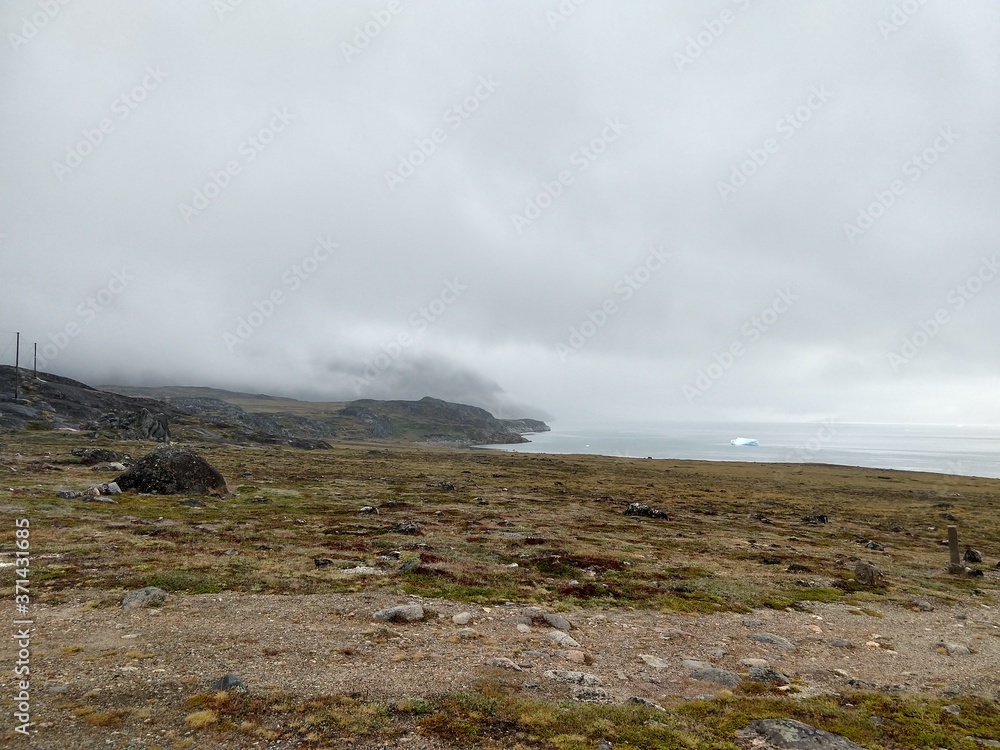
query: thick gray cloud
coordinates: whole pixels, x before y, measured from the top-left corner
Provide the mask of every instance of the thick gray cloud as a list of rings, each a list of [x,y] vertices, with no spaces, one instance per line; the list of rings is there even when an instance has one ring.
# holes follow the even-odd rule
[[[845,421],[1000,422],[997,253],[1000,12],[995,3],[819,1],[814,3],[486,2],[265,3],[261,0],[71,3],[13,0],[3,5],[0,136],[0,356],[9,363],[13,329],[40,345],[47,370],[95,382],[194,383],[319,398],[440,396],[504,411],[533,409],[566,420],[838,418]]]

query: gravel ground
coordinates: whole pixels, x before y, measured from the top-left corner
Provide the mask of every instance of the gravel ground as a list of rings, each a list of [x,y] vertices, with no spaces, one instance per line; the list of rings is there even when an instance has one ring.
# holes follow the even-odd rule
[[[552,626],[524,614],[524,606],[477,607],[454,602],[373,594],[296,596],[214,595],[170,596],[163,607],[142,609],[92,608],[83,593],[67,604],[37,607],[32,647],[32,709],[37,731],[29,745],[6,728],[0,738],[11,746],[46,748],[162,748],[186,734],[184,698],[208,689],[212,681],[234,672],[256,693],[286,692],[302,697],[349,693],[371,700],[390,701],[467,689],[484,676],[523,684],[530,695],[557,700],[569,698],[572,685],[544,676],[548,670],[578,670],[598,677],[609,701],[621,702],[635,696],[652,701],[719,694],[725,686],[692,677],[697,668],[714,667],[746,675],[756,658],[792,679],[799,696],[858,688],[941,696],[972,694],[1000,700],[1000,618],[995,607],[939,604],[931,611],[880,604],[863,610],[839,604],[815,604],[806,611],[763,611],[691,616],[640,611],[578,610],[560,613],[573,624],[569,634],[580,647],[564,647],[551,642]],[[91,726],[72,713],[82,703],[103,709],[148,709],[149,718],[126,731]],[[374,621],[375,610],[417,601],[425,608],[425,620],[412,623]],[[762,633],[786,638],[795,648],[753,640]],[[434,744],[415,736],[400,747],[435,748]],[[2,648],[4,664],[14,661],[11,639]],[[463,626],[451,619],[464,611],[473,617]],[[3,687],[5,705],[13,701],[12,682]],[[246,747],[280,747],[284,745],[247,742]]]

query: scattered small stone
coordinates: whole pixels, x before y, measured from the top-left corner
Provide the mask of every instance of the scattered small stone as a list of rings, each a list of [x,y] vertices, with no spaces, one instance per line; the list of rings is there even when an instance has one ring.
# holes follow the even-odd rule
[[[969,563],[983,563],[983,558],[982,553],[978,550],[975,549],[971,548],[967,548],[963,556],[963,561]]]
[[[855,567],[855,580],[859,585],[871,588],[876,588],[885,586],[885,577],[881,570],[876,566],[870,563],[863,561],[858,561]]]
[[[1000,741],[982,738],[972,737],[968,737],[966,738],[984,747],[996,748],[1000,748]]]
[[[452,618],[453,623],[460,626],[466,626],[471,622],[473,618],[470,612],[463,612],[461,613],[455,614]]]
[[[419,560],[408,560],[401,565],[398,572],[402,574],[410,573],[416,570],[422,566]]]
[[[602,681],[594,675],[578,671],[556,670],[550,670],[543,673],[544,677],[557,681],[586,686],[595,687],[602,685]]]
[[[741,684],[742,679],[738,673],[713,667],[696,670],[690,676],[697,680],[711,682],[731,688],[735,688]]]
[[[868,540],[864,545],[865,548],[876,551],[885,551],[886,547],[882,544],[872,540]]]
[[[739,738],[766,742],[776,748],[787,750],[865,750],[861,746],[841,736],[821,730],[791,719],[781,718],[777,719],[757,720],[750,723],[747,728],[738,733]]]
[[[804,565],[797,563],[792,563],[786,568],[786,572],[793,573],[805,573],[812,572],[810,568]]]
[[[267,497],[258,496],[249,499],[248,502],[255,504],[263,504],[271,502]]]
[[[141,608],[153,606],[159,606],[163,604],[167,596],[167,592],[159,588],[150,586],[130,592],[124,596],[121,603],[121,607],[127,609]]]
[[[771,667],[767,667],[751,666],[748,675],[751,680],[764,683],[783,684],[789,684],[791,681],[789,677],[777,670]]]
[[[762,619],[749,617],[742,620],[742,625],[749,628],[756,628],[761,627],[765,624]]]
[[[812,515],[810,516],[804,516],[802,519],[804,522],[812,524],[825,524],[829,523],[829,517],[825,515]]]
[[[510,659],[505,657],[494,657],[486,660],[485,665],[489,666],[517,671],[524,671],[517,664]]]
[[[575,700],[581,702],[589,702],[596,703],[605,702],[610,699],[604,688],[583,686],[573,686],[571,689],[571,697]]]
[[[929,612],[934,611],[934,607],[928,601],[920,599],[911,599],[910,602],[911,606],[920,611],[925,612]]]
[[[768,660],[756,658],[744,658],[739,661],[742,666],[766,668],[770,666]]]
[[[119,462],[102,462],[92,465],[90,470],[97,471],[109,471],[122,472],[126,469],[125,465]]]
[[[231,673],[227,673],[226,675],[212,683],[211,689],[217,691],[233,691],[243,693],[247,693],[247,685],[238,677]]]
[[[60,491],[59,491],[56,496],[62,499],[76,499],[81,494],[73,491]]]
[[[379,509],[374,506],[367,505],[360,508],[358,512],[359,514],[368,515],[379,515]]]
[[[613,750],[613,744],[609,741],[602,738],[598,743],[597,750]]]
[[[374,619],[392,622],[414,622],[424,620],[425,614],[422,606],[418,604],[407,604],[394,606],[377,611],[373,614]]]
[[[186,507],[195,508],[203,508],[207,505],[201,500],[193,498],[190,498],[179,501],[179,505]]]
[[[657,656],[646,654],[639,654],[639,659],[655,669],[665,669],[669,667],[669,663],[665,660]]]
[[[660,519],[669,519],[668,514],[662,511],[645,504],[637,502],[631,502],[624,511],[625,516],[636,516]]]
[[[942,707],[942,711],[943,711],[952,715],[960,715],[961,711],[961,706],[957,705],[947,705]]]
[[[838,648],[847,649],[851,649],[855,648],[855,644],[848,640],[840,638],[832,638],[827,642],[832,646]]]
[[[768,633],[757,633],[750,636],[751,640],[768,645],[772,645],[785,650],[793,651],[797,648],[791,641],[783,637]]]
[[[478,638],[481,635],[473,628],[461,628],[455,632],[460,639],[467,640]]]
[[[446,481],[438,482],[438,487],[445,490],[455,490],[455,484],[451,482]]]
[[[561,631],[552,631],[546,636],[549,641],[568,648],[580,648],[581,644],[567,634]]]
[[[517,623],[516,627],[518,632],[526,634],[531,632],[531,628],[529,625],[522,623]]]

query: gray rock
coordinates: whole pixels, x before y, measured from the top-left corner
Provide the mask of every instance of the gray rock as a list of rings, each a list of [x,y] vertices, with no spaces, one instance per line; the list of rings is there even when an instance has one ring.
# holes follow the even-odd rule
[[[881,570],[876,566],[870,563],[863,561],[858,561],[855,567],[855,579],[858,584],[870,588],[877,588],[885,586],[885,577]]]
[[[766,668],[770,666],[768,660],[756,658],[745,658],[740,660],[740,664],[747,667],[759,667]]]
[[[121,472],[125,470],[125,465],[119,462],[100,462],[92,466],[90,470],[97,471],[110,471]]]
[[[624,511],[625,516],[636,516],[660,519],[669,519],[668,514],[660,510],[639,502],[631,502]]]
[[[626,702],[627,704],[640,705],[645,707],[652,708],[658,711],[665,712],[665,708],[659,704],[645,698],[638,696],[632,696]]]
[[[749,668],[749,679],[759,682],[786,685],[791,682],[789,677],[777,670],[771,667],[765,667],[753,666]]]
[[[609,701],[609,696],[603,688],[595,687],[575,685],[571,687],[571,696],[575,701],[598,703]]]
[[[102,494],[113,495],[118,495],[123,493],[120,487],[116,482],[113,481],[102,486]]]
[[[578,671],[564,670],[550,670],[543,673],[545,678],[563,682],[592,687],[597,687],[602,685],[602,681],[594,675]]]
[[[644,663],[656,669],[665,669],[669,667],[669,663],[665,660],[657,656],[646,654],[640,654],[639,657]]]
[[[560,615],[552,613],[543,613],[542,618],[549,626],[561,631],[568,632],[572,627],[571,623],[564,617]]]
[[[59,491],[57,494],[58,497],[62,499],[73,499],[78,497],[80,493],[73,491]]]
[[[452,617],[452,622],[457,625],[462,626],[466,626],[471,622],[473,618],[470,612],[463,612],[456,614]]]
[[[929,612],[934,611],[934,606],[925,600],[919,599],[911,599],[910,602],[911,606],[922,612]]]
[[[948,656],[964,656],[969,655],[973,652],[967,645],[955,643],[943,643],[942,645]]]
[[[374,619],[392,622],[414,622],[424,620],[425,614],[422,606],[418,604],[407,604],[394,606],[377,611],[373,614]]]
[[[366,515],[378,515],[379,511],[377,507],[373,506],[364,506],[359,509],[358,513]]]
[[[217,691],[233,691],[243,693],[247,693],[247,685],[238,677],[231,673],[227,673],[226,675],[213,683],[211,689]]]
[[[983,563],[983,557],[981,552],[972,548],[967,548],[963,557],[963,561],[969,563]]]
[[[709,662],[698,659],[684,659],[682,662],[682,666],[688,669],[695,670],[711,668],[713,665]]]
[[[546,636],[548,640],[561,646],[568,648],[581,648],[581,645],[573,638],[564,632],[556,630],[549,633]]]
[[[455,633],[458,637],[464,640],[469,640],[473,639],[478,638],[480,634],[473,628],[469,628],[467,627],[458,629]]]
[[[795,651],[796,647],[791,641],[783,637],[768,633],[757,633],[751,635],[750,638],[755,641],[763,644],[775,646],[784,650]]]
[[[315,567],[320,568],[326,567],[332,565],[334,561],[332,559],[319,557],[313,560]]]
[[[159,606],[163,604],[167,596],[167,592],[159,588],[150,586],[130,592],[123,597],[121,604],[122,608],[128,609],[141,608],[152,606]]]
[[[410,535],[417,535],[421,534],[421,528],[417,523],[410,521],[402,521],[391,526],[389,530],[394,533]]]
[[[961,711],[961,705],[947,705],[942,707],[942,711],[952,715],[960,715]]]
[[[855,644],[845,639],[839,638],[833,638],[829,640],[829,644],[837,648],[847,649],[851,649],[855,648]]]
[[[202,508],[206,507],[206,503],[199,499],[193,498],[190,498],[179,501],[179,505],[186,507],[195,508]]]
[[[738,737],[754,740],[763,740],[782,750],[864,750],[864,748],[841,736],[818,729],[794,720],[782,719],[755,720],[744,730],[738,733]]]
[[[742,680],[739,674],[726,670],[711,667],[706,669],[700,669],[695,671],[691,674],[692,678],[702,681],[712,682],[727,687],[734,688],[740,685]]]

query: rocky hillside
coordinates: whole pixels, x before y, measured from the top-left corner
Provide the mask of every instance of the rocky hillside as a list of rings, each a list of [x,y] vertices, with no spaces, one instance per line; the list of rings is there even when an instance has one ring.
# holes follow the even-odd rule
[[[34,379],[29,371],[22,370],[18,401],[13,401],[14,383],[14,367],[0,366],[0,430],[43,429],[69,429],[82,430],[114,438],[164,441],[169,439],[168,423],[178,415],[168,404],[149,398],[135,398],[98,390],[77,381],[47,373],[42,373]]]
[[[99,389],[59,376],[43,373],[36,379],[22,369],[20,399],[13,401],[14,375],[12,367],[0,367],[0,430],[43,429],[74,429],[109,438],[167,441],[171,437],[209,442],[287,444],[301,448],[329,448],[328,440],[383,440],[435,443],[463,446],[527,442],[521,433],[547,431],[549,427],[536,419],[499,420],[484,409],[426,397],[418,401],[383,401],[367,400],[321,403],[205,388],[144,388],[105,386]]]

